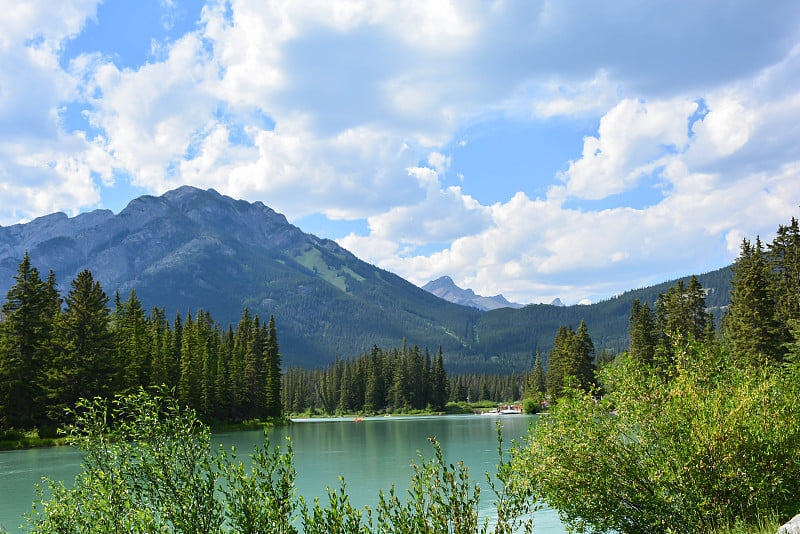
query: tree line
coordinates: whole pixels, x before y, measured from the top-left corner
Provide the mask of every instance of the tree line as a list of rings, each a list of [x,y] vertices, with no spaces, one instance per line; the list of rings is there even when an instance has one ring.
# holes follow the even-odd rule
[[[47,437],[66,422],[64,413],[82,398],[108,398],[137,391],[140,387],[167,386],[184,406],[192,408],[204,422],[217,424],[278,417],[284,412],[365,413],[405,410],[443,410],[448,401],[511,401],[521,398],[526,375],[446,374],[441,349],[434,355],[416,345],[390,349],[375,347],[368,353],[344,359],[338,357],[324,369],[282,368],[274,319],[265,322],[245,309],[237,325],[224,328],[202,309],[168,321],[163,308],[154,307],[147,312],[133,290],[124,301],[117,291],[112,301],[87,269],[78,274],[65,297],[59,293],[54,272],[43,279],[26,252],[3,305],[0,326],[0,428],[38,429],[41,437]]]
[[[401,348],[385,349],[375,346],[371,351],[352,358],[336,358],[326,368],[308,369],[290,367],[285,370],[283,386],[283,404],[290,413],[316,412],[331,415],[346,413],[371,413],[422,410],[442,411],[448,402],[468,402],[489,401],[501,403],[522,399],[526,375],[514,373],[507,375],[465,374],[448,374],[444,367],[441,347],[436,355],[432,356],[427,348],[405,345]]]
[[[81,398],[110,397],[135,391],[142,387],[165,385],[173,390],[181,403],[193,408],[205,422],[227,422],[281,416],[281,361],[274,319],[264,322],[245,309],[237,326],[224,329],[213,320],[209,312],[200,310],[184,319],[178,313],[172,323],[166,318],[163,308],[153,308],[148,315],[133,290],[123,302],[117,293],[111,306],[109,298],[88,269],[79,273],[63,298],[59,292],[53,271],[44,280],[26,253],[14,278],[15,282],[1,308],[3,319],[0,325],[0,427],[23,429],[38,428],[42,437],[64,422],[65,412]]]

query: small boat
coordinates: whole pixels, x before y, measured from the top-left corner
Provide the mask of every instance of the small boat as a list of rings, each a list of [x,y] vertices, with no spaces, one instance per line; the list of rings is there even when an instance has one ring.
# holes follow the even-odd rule
[[[353,418],[353,422],[360,422],[364,420],[364,418],[356,417],[357,418]]]
[[[500,415],[501,413],[499,409],[497,408],[493,408],[493,409],[489,411],[481,412],[481,415],[491,416],[494,415]]]

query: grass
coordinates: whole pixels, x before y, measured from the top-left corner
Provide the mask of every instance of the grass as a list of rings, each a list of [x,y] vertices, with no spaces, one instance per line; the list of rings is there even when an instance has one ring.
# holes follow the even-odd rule
[[[778,529],[786,521],[781,521],[776,514],[771,514],[760,519],[755,524],[746,524],[738,523],[732,526],[725,527],[715,530],[712,534],[775,534]]]

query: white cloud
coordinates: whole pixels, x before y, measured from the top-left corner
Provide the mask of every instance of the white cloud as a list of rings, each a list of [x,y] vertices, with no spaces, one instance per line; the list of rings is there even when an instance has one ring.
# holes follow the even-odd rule
[[[320,211],[332,219],[368,219],[370,234],[348,236],[340,242],[360,255],[421,283],[445,273],[487,295],[502,292],[520,301],[561,298],[568,302],[627,289],[656,274],[685,271],[687,265],[710,265],[733,256],[740,237],[768,231],[797,211],[800,125],[798,3],[778,0],[765,9],[757,3],[709,2],[703,10],[659,0],[639,5],[560,2],[327,2],[210,1],[196,30],[165,44],[151,63],[124,70],[99,53],[73,57],[67,70],[59,55],[65,41],[79,33],[96,11],[95,2],[21,2],[7,8],[0,23],[0,201],[7,222],[60,209],[80,210],[98,203],[100,183],[110,187],[117,173],[156,193],[187,182],[238,197],[263,200],[292,218]],[[447,148],[465,128],[479,128],[483,120],[500,115],[504,120],[599,122],[596,133],[587,137],[564,173],[553,179],[543,199],[520,193],[491,204],[470,188],[469,169],[458,168],[459,187],[446,185],[454,162]],[[589,204],[642,187],[659,186],[660,199],[632,208],[599,209]],[[84,104],[98,133],[65,132],[64,108]],[[176,7],[172,0],[161,0],[167,26]],[[447,247],[430,255],[416,252],[434,241]],[[708,112],[697,120],[699,101]],[[503,181],[501,164],[494,181]]]
[[[581,159],[570,162],[569,169],[561,176],[566,184],[566,193],[574,197],[590,199],[601,199],[613,194],[622,192],[635,186],[640,178],[651,173],[664,163],[669,154],[683,151],[688,143],[688,118],[698,108],[695,102],[681,100],[647,103],[627,98],[606,113],[600,121],[599,136],[585,138]]]
[[[0,224],[7,224],[32,218],[49,212],[65,210],[73,214],[98,202],[99,196],[94,177],[107,180],[110,176],[109,160],[95,143],[87,141],[83,135],[66,133],[61,126],[61,103],[77,97],[79,81],[73,74],[62,69],[58,60],[58,54],[65,41],[78,33],[88,18],[95,16],[96,1],[82,1],[53,3],[32,1],[4,6],[0,26],[0,192]]]

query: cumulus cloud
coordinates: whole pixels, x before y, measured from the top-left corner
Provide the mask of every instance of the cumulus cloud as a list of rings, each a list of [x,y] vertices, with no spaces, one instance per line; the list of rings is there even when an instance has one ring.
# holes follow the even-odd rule
[[[754,2],[709,2],[701,9],[664,0],[636,5],[563,2],[368,2],[208,1],[194,31],[164,43],[151,62],[123,69],[99,52],[61,58],[62,48],[96,13],[95,1],[24,2],[7,9],[0,25],[0,200],[6,222],[69,207],[73,211],[97,205],[100,185],[110,186],[120,175],[156,194],[185,182],[268,204],[292,217],[320,212],[332,219],[367,219],[368,235],[351,234],[340,242],[358,254],[420,283],[444,273],[484,294],[504,293],[520,301],[563,299],[574,303],[588,296],[612,294],[664,273],[683,274],[686,265],[713,266],[733,257],[740,237],[765,232],[792,214],[799,197],[800,127],[798,3],[790,0],[771,2],[769,10]],[[535,194],[519,192],[492,204],[470,189],[469,171],[458,173],[459,187],[447,182],[454,158],[448,151],[459,132],[498,117],[519,121],[564,120],[596,123],[565,169]],[[601,208],[590,205],[643,187],[657,187],[662,196],[647,206]],[[85,107],[92,132],[66,131],[63,111],[74,103]],[[176,2],[163,0],[164,26],[171,26]],[[445,245],[436,253],[419,252],[430,243]]]
[[[31,1],[5,6],[0,26],[0,140],[0,224],[12,223],[54,211],[65,210],[75,214],[81,209],[96,204],[100,198],[94,178],[109,179],[109,158],[81,133],[73,134],[65,132],[61,125],[61,110],[63,103],[77,97],[79,80],[73,73],[60,67],[58,55],[63,43],[81,31],[87,19],[95,15],[97,1],[68,1],[56,3]]]
[[[656,170],[671,153],[683,151],[688,143],[688,118],[697,108],[697,103],[683,100],[645,103],[637,100],[625,99],[605,114],[601,120],[598,135],[585,138],[581,160],[571,161],[567,171],[561,176],[566,185],[566,194],[579,198],[598,199],[630,189],[642,177]]]

